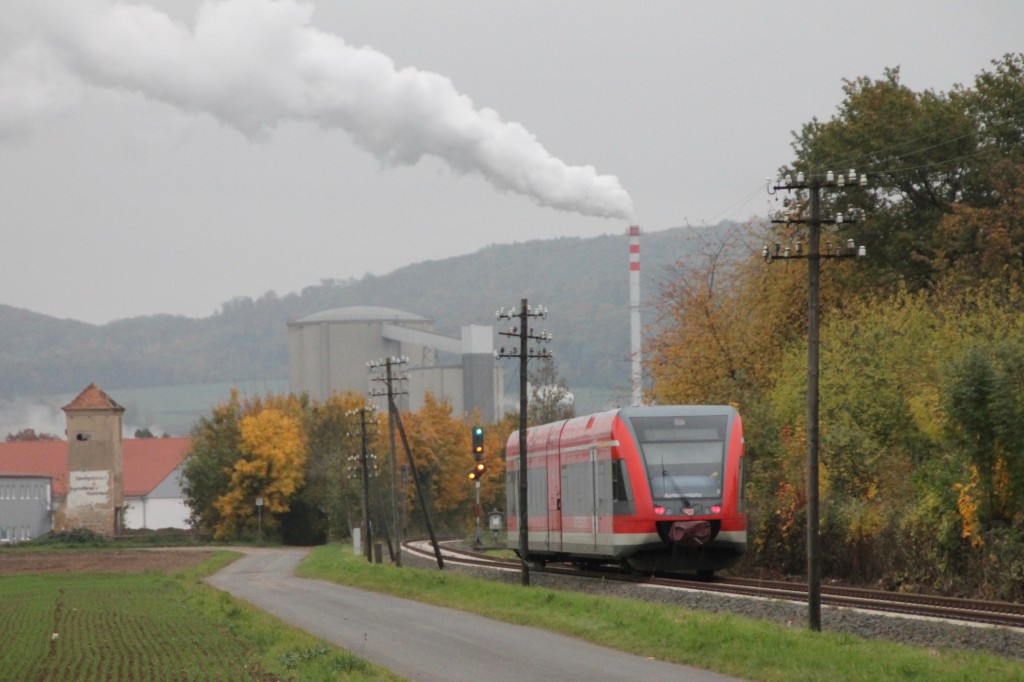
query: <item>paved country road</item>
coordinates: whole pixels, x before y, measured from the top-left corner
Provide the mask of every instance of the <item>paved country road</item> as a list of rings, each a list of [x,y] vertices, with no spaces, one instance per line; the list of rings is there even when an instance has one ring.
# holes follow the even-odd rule
[[[306,552],[300,549],[256,549],[208,579],[208,583],[262,609],[288,623],[410,679],[431,682],[523,682],[548,679],[563,682],[595,682],[603,680],[629,680],[685,682],[734,682],[736,678],[618,652],[543,630],[503,623],[463,612],[341,586],[324,581],[298,578],[291,574]],[[719,652],[709,652],[710,656],[723,655]]]

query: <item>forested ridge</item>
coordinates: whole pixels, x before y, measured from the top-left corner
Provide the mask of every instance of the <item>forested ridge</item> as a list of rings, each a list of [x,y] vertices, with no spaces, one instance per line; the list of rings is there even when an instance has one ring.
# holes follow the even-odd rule
[[[574,386],[629,387],[628,239],[625,225],[620,233],[589,238],[561,238],[491,246],[472,254],[414,264],[385,275],[321,282],[282,296],[271,291],[256,299],[241,296],[225,303],[214,315],[199,319],[168,315],[137,317],[100,325],[59,319],[0,304],[0,399],[71,393],[94,381],[108,390],[288,378],[287,320],[342,306],[386,306],[433,318],[438,331],[457,336],[461,326],[471,324],[493,325],[495,309],[516,305],[523,296],[552,310],[546,325],[556,336],[552,347],[558,359],[560,373]],[[676,228],[643,235],[644,266],[642,282],[649,321],[654,322],[653,300],[661,283],[674,271],[676,262],[696,262],[705,251],[715,248],[734,225],[727,223],[707,228]]]

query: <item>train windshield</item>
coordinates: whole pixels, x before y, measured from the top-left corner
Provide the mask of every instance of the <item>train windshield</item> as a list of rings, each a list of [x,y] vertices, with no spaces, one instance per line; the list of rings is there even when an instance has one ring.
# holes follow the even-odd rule
[[[722,496],[723,485],[727,415],[708,415],[704,416],[676,416],[636,417],[631,420],[646,464],[652,495],[657,499],[702,499]]]

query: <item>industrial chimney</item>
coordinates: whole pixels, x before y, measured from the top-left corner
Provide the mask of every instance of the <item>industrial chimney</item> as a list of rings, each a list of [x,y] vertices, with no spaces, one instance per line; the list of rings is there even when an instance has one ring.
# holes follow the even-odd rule
[[[640,279],[639,242],[640,228],[636,226],[630,226],[629,231],[630,241],[630,267],[629,284],[630,288],[631,350],[631,370],[632,406],[640,406],[642,402],[641,325],[640,302]]]

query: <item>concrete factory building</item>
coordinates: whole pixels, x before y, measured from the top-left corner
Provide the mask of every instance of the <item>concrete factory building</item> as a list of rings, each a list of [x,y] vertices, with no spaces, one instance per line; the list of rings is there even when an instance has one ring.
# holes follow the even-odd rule
[[[433,332],[433,321],[414,314],[384,307],[360,306],[333,309],[288,322],[289,371],[290,392],[306,393],[314,400],[323,401],[335,393],[352,392],[365,395],[382,389],[382,385],[374,385],[366,363],[390,357],[407,357],[409,363],[395,367],[394,372],[407,376],[407,394],[399,398],[399,409],[416,411],[422,407],[426,393],[450,401],[455,415],[479,410],[483,420],[498,420],[503,390],[503,375],[494,358],[494,331],[492,326],[471,325],[462,327],[460,337],[450,337]]]

